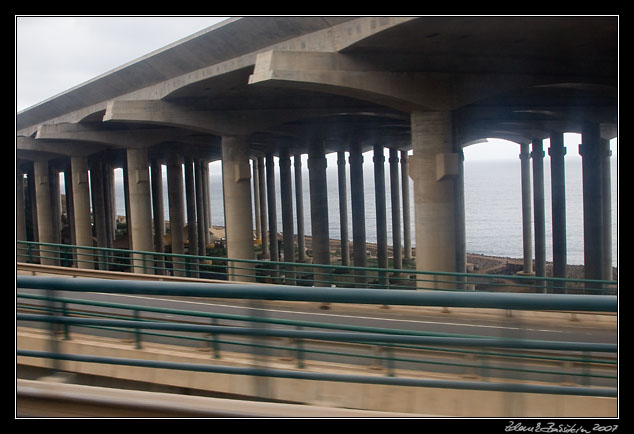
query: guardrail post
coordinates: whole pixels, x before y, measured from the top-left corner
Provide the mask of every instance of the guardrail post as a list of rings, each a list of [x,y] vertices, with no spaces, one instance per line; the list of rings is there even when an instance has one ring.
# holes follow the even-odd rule
[[[64,336],[64,340],[70,340],[70,327],[67,323],[63,325]],[[64,317],[68,316],[67,308],[67,304],[66,302],[62,302],[62,316]]]
[[[297,348],[296,352],[297,356],[297,367],[301,369],[305,368],[305,363],[303,341],[301,338],[297,338],[296,341]],[[296,329],[299,330],[303,330],[303,327],[297,325]]]
[[[217,359],[221,358],[220,349],[220,343],[218,339],[218,335],[215,333],[211,333],[211,337],[212,351],[215,359]],[[213,326],[217,326],[218,322],[217,318],[212,318],[212,322],[211,320]]]
[[[136,327],[135,330],[134,334],[135,338],[135,349],[142,349],[140,328]],[[140,312],[137,308],[133,311],[135,321],[140,321]]]

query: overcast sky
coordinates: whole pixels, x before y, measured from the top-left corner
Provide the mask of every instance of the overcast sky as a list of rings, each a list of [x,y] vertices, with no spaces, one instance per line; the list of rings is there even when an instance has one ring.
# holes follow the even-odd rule
[[[16,35],[16,111],[21,111],[113,69],[224,20],[229,17],[205,16],[131,17],[47,16],[41,17],[17,16],[15,21]],[[465,147],[465,159],[469,161],[494,158],[518,159],[519,146],[506,141],[490,140],[490,144]],[[568,155],[577,155],[578,138],[568,135]]]
[[[178,17],[47,17],[17,16],[16,22],[16,110],[20,111],[131,61],[222,21],[228,17],[202,16]]]

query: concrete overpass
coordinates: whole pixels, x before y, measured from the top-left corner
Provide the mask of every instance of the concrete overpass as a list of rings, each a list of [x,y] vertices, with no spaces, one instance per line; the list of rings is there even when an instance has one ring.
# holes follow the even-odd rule
[[[362,151],[375,150],[379,267],[388,264],[383,162],[384,148],[390,148],[391,195],[403,198],[403,211],[409,210],[407,183],[399,187],[399,169],[414,180],[416,267],[422,270],[464,272],[466,264],[462,148],[487,137],[505,138],[521,144],[524,219],[525,273],[545,274],[545,248],[543,182],[543,140],[550,137],[554,264],[555,276],[566,276],[565,190],[563,132],[582,133],[585,262],[586,278],[611,279],[608,139],[615,137],[618,123],[618,17],[255,17],[233,18],[152,53],[21,112],[16,115],[17,198],[16,215],[17,238],[53,242],[59,241],[58,171],[65,172],[73,244],[92,246],[91,198],[97,246],[109,247],[113,241],[112,168],[124,167],[131,249],[146,251],[161,251],[163,227],[159,164],[167,164],[170,224],[182,228],[188,214],[190,252],[196,244],[203,253],[210,222],[206,167],[209,161],[222,160],[227,249],[228,258],[254,258],[252,231],[255,215],[257,235],[264,239],[264,256],[279,259],[277,243],[267,241],[267,229],[278,227],[275,202],[281,200],[285,259],[304,261],[302,208],[292,209],[290,160],[300,170],[302,154],[308,154],[313,263],[330,263],[326,155],[337,151],[340,179],[345,180],[347,164],[344,152],[349,152],[354,265],[366,265],[363,189]],[[402,240],[398,207],[391,216],[395,236],[394,263],[397,269],[410,252],[409,218],[404,219]],[[172,231],[172,253],[184,252],[182,231]],[[276,169],[280,169],[281,195],[276,194],[272,180]],[[292,235],[298,235],[299,255],[293,252]],[[34,210],[26,214],[23,200],[28,196]],[[279,168],[275,168],[273,156],[279,157]]]

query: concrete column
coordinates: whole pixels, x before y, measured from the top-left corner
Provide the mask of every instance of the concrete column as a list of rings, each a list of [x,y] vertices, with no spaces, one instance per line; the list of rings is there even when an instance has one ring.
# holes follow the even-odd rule
[[[461,273],[467,273],[466,234],[466,217],[464,187],[464,155],[462,147],[458,146],[454,142],[454,151],[456,155],[457,163],[457,173],[454,178],[455,223],[456,253],[456,272]],[[466,283],[466,276],[457,276],[455,280],[460,283],[458,289],[466,289],[464,283]]]
[[[154,251],[162,253],[165,252],[164,238],[165,230],[165,223],[163,193],[163,187],[162,168],[159,160],[153,159],[150,164],[151,178],[151,187],[154,229]],[[156,274],[165,275],[165,267],[164,256],[156,256]]]
[[[227,251],[228,258],[245,259],[254,259],[253,236],[253,219],[252,215],[249,156],[249,147],[248,136],[222,136],[222,163]],[[242,263],[229,261],[230,280],[248,281],[254,280],[255,270]],[[241,267],[241,269],[231,269],[231,267]]]
[[[529,275],[533,275],[533,251],[531,217],[532,211],[531,204],[532,200],[531,187],[529,143],[523,143],[519,145],[521,149],[519,156],[521,163],[521,184],[522,206],[523,247],[523,274]]]
[[[259,173],[257,165],[257,159],[253,159],[251,163],[252,165],[252,183],[254,207],[255,219],[255,238],[261,242],[262,238],[262,231],[260,211],[259,184]]]
[[[188,255],[198,256],[198,228],[196,206],[196,193],[194,169],[194,163],[193,158],[189,156],[185,156],[184,161],[185,185],[186,205],[186,209],[188,232]],[[198,277],[198,258],[189,258],[190,277]]]
[[[600,131],[599,123],[587,123],[583,126],[582,135],[582,143],[579,147],[579,153],[582,157],[583,209],[584,243],[584,278],[589,279],[601,279],[603,274],[603,250],[604,246],[602,224],[603,226],[602,175],[602,155]]]
[[[269,234],[268,231],[268,213],[267,202],[266,183],[265,162],[263,157],[259,157],[257,165],[258,169],[258,178],[259,186],[258,190],[259,194],[260,212],[260,219],[262,230],[262,259],[266,259],[270,258]]]
[[[128,184],[130,201],[130,211],[131,221],[129,226],[129,230],[134,250],[150,252],[153,250],[152,228],[151,199],[148,154],[147,149],[132,149],[127,149],[127,167],[129,180]],[[153,274],[152,268],[150,268],[153,264],[153,259],[139,254],[134,254],[134,273],[140,273]]]
[[[29,207],[29,221],[31,226],[31,230],[29,234],[27,225],[27,236],[31,236],[30,240],[35,241],[39,241],[39,234],[37,214],[37,202],[36,183],[38,182],[35,175],[34,162],[33,162],[25,168],[27,176],[27,189],[24,196],[28,198],[27,207]]]
[[[51,207],[53,218],[52,220],[53,224],[53,231],[54,243],[61,244],[61,197],[60,192],[59,169],[56,165],[49,165],[49,181],[51,200]]]
[[[330,264],[329,235],[328,203],[327,176],[326,172],[327,164],[323,140],[318,138],[313,138],[309,143],[308,163],[309,175],[310,204],[312,235],[312,243],[313,263],[322,264]],[[315,284],[322,287],[325,284]]]
[[[75,211],[73,193],[73,172],[71,166],[71,161],[69,157],[68,162],[64,168],[64,187],[66,194],[66,218],[69,230],[68,238],[65,241],[62,233],[62,243],[69,243],[73,245],[77,245],[77,238],[75,235]],[[73,252],[72,261],[75,265],[77,258],[76,252]]]
[[[545,155],[543,149],[543,143],[541,139],[533,139],[532,146],[531,157],[533,161],[533,184],[534,224],[535,250],[535,275],[541,277],[545,277],[545,265],[546,261],[545,244],[545,216],[544,193],[544,173],[543,160]]]
[[[210,181],[209,174],[209,161],[203,161],[201,167],[202,172],[203,202],[204,217],[205,245],[211,244],[212,240],[210,230],[212,227],[211,204],[210,195],[210,189],[209,185]]]
[[[105,182],[106,172],[104,169],[103,155],[96,157],[89,163],[90,167],[91,191],[94,229],[96,236],[97,246],[105,248],[108,247],[108,236],[109,232],[106,214],[107,214],[105,187]],[[102,252],[96,252],[95,257],[99,270],[108,270],[109,254]]]
[[[205,205],[204,194],[203,168],[204,162],[198,159],[196,159],[194,167],[195,173],[196,208],[198,237],[198,256],[206,256],[206,243],[207,233],[206,218],[204,209]]]
[[[280,151],[279,163],[280,171],[280,191],[282,214],[283,235],[284,255],[284,262],[295,262],[293,211],[291,167],[290,158],[287,150],[284,149]]]
[[[20,169],[19,162],[16,166],[16,240],[25,241],[27,240],[26,227],[25,199],[24,182],[24,172]]]
[[[88,161],[86,157],[78,157],[72,156],[71,161],[73,205],[75,233],[76,244],[80,246],[93,246],[91,219]],[[94,269],[92,261],[93,250],[87,250],[77,249],[77,267],[84,269]]]
[[[295,262],[295,249],[294,236],[292,188],[291,165],[288,150],[282,149],[279,156],[280,178],[280,192],[282,216],[283,238],[283,246],[284,262]],[[294,274],[294,267],[289,266],[285,266],[284,271],[287,282],[293,282]]]
[[[551,175],[552,219],[553,249],[553,277],[563,278],[567,277],[567,258],[566,235],[566,214],[565,191],[565,172],[564,157],[566,153],[563,138],[563,133],[559,132],[551,133],[550,142],[550,146],[548,152],[551,158]]]
[[[38,160],[34,162],[35,190],[37,206],[38,241],[42,243],[55,243],[54,224],[53,220],[54,216],[52,206],[48,160]],[[52,251],[54,248],[44,246],[40,254],[40,263],[43,265],[59,265],[58,254]]]
[[[305,247],[304,211],[303,200],[303,188],[302,171],[301,154],[298,153],[294,155],[294,169],[296,214],[297,226],[297,243],[298,249],[297,262],[306,262]]]
[[[348,224],[347,195],[346,166],[345,153],[341,151],[337,153],[338,177],[339,208],[340,222],[341,254],[341,262],[343,266],[349,266],[350,262],[349,247]]]
[[[455,234],[456,222],[455,209],[456,203],[454,186],[455,178],[459,173],[459,155],[453,152],[452,121],[451,112],[425,112],[413,111],[411,115],[411,128],[413,155],[410,161],[410,174],[414,181],[416,256],[417,270],[444,272],[456,272],[456,239]],[[438,283],[434,286],[440,288],[452,286]],[[441,277],[437,280],[449,280]],[[429,281],[424,285],[429,288]]]
[[[410,206],[411,208],[410,199],[410,190],[409,185],[410,181],[409,172],[409,158],[407,149],[400,152],[401,158],[401,186],[402,190],[403,216],[403,260],[404,264],[410,264],[412,259],[411,250],[411,227]]]
[[[385,170],[384,165],[385,161],[383,145],[375,145],[373,158],[374,166],[375,199],[376,211],[377,239],[377,258],[378,262],[377,266],[380,268],[387,268],[388,263],[387,244],[387,225],[386,206],[385,183]]]
[[[182,166],[183,162],[182,156],[172,152],[169,156],[167,167],[168,189],[170,227],[171,249],[172,253],[180,255],[184,254],[184,237],[183,235],[185,223],[185,216],[184,212],[185,208],[183,174],[183,170]],[[184,266],[179,264],[183,261],[179,258],[173,258],[174,276],[185,276]]]
[[[365,218],[364,184],[363,167],[363,157],[361,144],[355,140],[350,145],[350,153],[349,157],[350,169],[350,183],[351,195],[353,243],[353,263],[355,267],[367,267],[367,261],[366,235]],[[357,270],[355,273],[355,284],[359,286],[365,285],[366,281],[363,271]]]
[[[266,178],[267,200],[268,213],[269,233],[269,248],[271,261],[279,261],[279,255],[277,229],[277,212],[276,199],[275,176],[275,167],[273,154],[266,154]]]
[[[602,276],[602,280],[613,280],[612,261],[612,217],[611,194],[611,165],[610,163],[611,153],[609,140],[601,139],[600,157],[602,161],[602,211],[603,215],[602,222],[603,253]]]
[[[393,249],[393,268],[398,269],[402,268],[401,232],[400,193],[400,184],[398,162],[399,164],[398,151],[390,147],[389,154],[390,180],[391,208],[392,212],[392,227]]]

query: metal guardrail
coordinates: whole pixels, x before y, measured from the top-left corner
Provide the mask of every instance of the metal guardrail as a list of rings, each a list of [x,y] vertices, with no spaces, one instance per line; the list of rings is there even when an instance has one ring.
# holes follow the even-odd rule
[[[17,241],[16,256],[18,261],[33,263],[50,262],[63,266],[76,267],[81,263],[93,269],[132,272],[143,268],[144,273],[223,280],[254,280],[259,283],[269,283],[296,286],[340,287],[353,288],[402,289],[489,292],[508,292],[565,294],[594,294],[617,295],[617,281],[511,275],[437,272],[416,270],[411,268],[391,269],[305,263],[239,259],[225,257],[189,255],[96,247],[92,247],[25,241]]]
[[[256,285],[147,282],[115,280],[56,278],[17,276],[17,287],[46,290],[48,296],[54,296],[56,291],[87,292],[103,292],[113,294],[135,294],[189,296],[219,298],[326,302],[423,306],[472,307],[509,309],[617,312],[617,297],[611,296],[537,294],[480,294],[465,292],[426,292],[399,290],[388,291],[372,289],[320,288],[293,287],[274,285]],[[386,333],[347,331],[324,331],[186,324],[152,321],[82,318],[50,314],[41,315],[17,314],[18,321],[39,321],[55,324],[82,326],[123,327],[133,330],[167,330],[218,335],[272,336],[302,339],[314,339],[344,342],[366,342],[383,345],[428,345],[464,348],[502,348],[615,353],[618,349],[616,344],[585,342],[563,342],[475,337],[429,336],[412,335],[393,330]],[[331,374],[293,370],[282,370],[161,362],[70,354],[61,354],[55,351],[41,352],[17,349],[17,356],[49,358],[53,360],[72,360],[114,364],[262,376],[429,387],[442,387],[466,389],[617,397],[617,388],[477,381],[432,380],[417,378],[382,377],[363,375]]]

